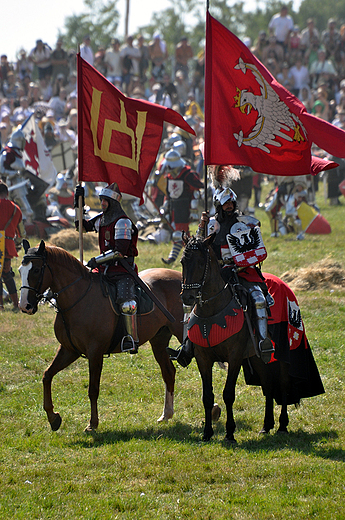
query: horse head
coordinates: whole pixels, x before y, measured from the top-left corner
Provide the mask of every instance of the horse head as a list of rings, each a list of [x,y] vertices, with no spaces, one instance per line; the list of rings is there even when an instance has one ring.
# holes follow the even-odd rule
[[[23,312],[30,314],[35,314],[37,311],[37,304],[43,297],[42,293],[47,287],[43,290],[44,284],[44,278],[46,265],[46,254],[45,243],[43,239],[38,247],[30,248],[30,244],[27,240],[23,240],[23,245],[25,253],[19,270],[22,284],[20,291],[20,297],[19,306]]]
[[[210,247],[214,239],[216,234],[213,233],[204,239],[199,237],[183,238],[185,245],[184,252],[181,259],[182,267],[182,288],[181,297],[184,304],[190,306],[194,305],[198,301],[200,304],[202,300],[202,291],[209,277],[210,259],[211,254]]]

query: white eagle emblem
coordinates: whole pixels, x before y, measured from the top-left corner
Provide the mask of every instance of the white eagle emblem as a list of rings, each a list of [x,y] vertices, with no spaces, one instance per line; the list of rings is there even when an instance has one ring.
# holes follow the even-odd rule
[[[248,69],[252,72],[256,80],[260,86],[261,95],[256,95],[250,91],[237,89],[237,96],[234,96],[236,103],[235,107],[240,109],[243,114],[249,114],[252,109],[257,111],[258,115],[256,122],[248,136],[244,136],[243,131],[233,134],[237,140],[239,148],[242,144],[260,149],[270,154],[269,145],[280,147],[281,143],[275,139],[279,137],[288,141],[295,141],[300,142],[306,140],[307,133],[299,118],[295,114],[291,113],[287,105],[280,99],[278,95],[268,82],[266,81],[258,70],[256,66],[250,63],[245,64],[241,57],[234,69],[240,69],[245,75]],[[293,129],[293,136],[290,135]]]

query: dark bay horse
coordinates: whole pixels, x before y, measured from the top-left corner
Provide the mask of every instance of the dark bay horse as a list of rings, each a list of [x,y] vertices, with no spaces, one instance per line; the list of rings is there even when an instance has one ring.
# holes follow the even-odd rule
[[[49,287],[56,302],[57,312],[54,327],[55,334],[60,344],[54,359],[50,366],[45,370],[43,378],[44,398],[44,406],[51,428],[55,431],[62,425],[59,413],[54,412],[51,391],[52,378],[59,372],[67,367],[81,356],[87,357],[89,365],[89,386],[88,391],[91,407],[90,421],[85,431],[96,430],[99,422],[97,404],[104,354],[121,352],[120,345],[122,333],[116,330],[120,320],[112,309],[108,298],[103,294],[99,275],[91,272],[73,256],[62,248],[46,246],[43,240],[38,247],[31,248],[26,240],[25,253],[20,270],[22,285],[19,305],[22,311],[32,315],[36,313],[38,303],[43,297],[44,293]],[[172,324],[155,304],[151,312],[138,316],[138,330],[140,345],[150,342],[156,360],[160,367],[165,386],[165,399],[163,412],[158,421],[167,420],[173,416],[173,406],[175,375],[176,370],[166,350],[172,335],[176,336],[181,343],[183,338],[183,310],[180,297],[181,287],[181,273],[169,269],[157,268],[141,272],[140,276],[176,320]]]
[[[204,440],[208,440],[213,436],[212,421],[212,409],[214,405],[214,398],[212,382],[212,367],[215,362],[228,362],[228,373],[223,395],[227,413],[226,428],[226,441],[236,442],[234,438],[235,423],[233,415],[233,406],[235,399],[235,388],[238,375],[243,363],[247,383],[261,386],[265,399],[265,412],[264,423],[261,433],[268,433],[274,426],[274,398],[281,407],[278,432],[287,432],[288,419],[287,404],[298,404],[301,397],[308,397],[323,393],[323,387],[305,335],[302,321],[297,312],[297,300],[286,284],[272,275],[266,274],[266,282],[270,290],[274,290],[275,305],[282,305],[271,315],[276,317],[271,328],[273,334],[272,339],[275,343],[275,356],[266,366],[256,354],[242,309],[230,284],[224,281],[217,258],[211,246],[215,233],[204,239],[193,237],[185,240],[185,248],[181,261],[183,269],[182,276],[182,297],[183,303],[190,306],[196,304],[189,322],[189,337],[194,344],[194,353],[202,380],[205,415]],[[290,299],[292,312],[298,319],[290,319],[288,324],[282,321],[284,307],[289,314],[288,300]],[[292,356],[290,348],[295,348]]]

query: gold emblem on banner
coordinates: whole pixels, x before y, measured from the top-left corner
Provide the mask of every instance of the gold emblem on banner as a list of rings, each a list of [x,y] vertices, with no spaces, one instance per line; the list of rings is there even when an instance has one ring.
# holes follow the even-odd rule
[[[109,119],[105,119],[102,139],[100,148],[98,145],[97,134],[102,93],[93,87],[92,103],[91,108],[91,130],[93,138],[94,148],[94,154],[99,157],[104,161],[130,168],[139,173],[139,164],[143,135],[145,130],[146,122],[147,112],[143,112],[137,111],[137,123],[135,131],[127,126],[127,115],[123,99],[119,100],[120,104],[120,122],[114,121]],[[129,136],[131,140],[132,156],[128,157],[110,152],[110,144],[113,136],[113,132],[117,132],[125,134]]]

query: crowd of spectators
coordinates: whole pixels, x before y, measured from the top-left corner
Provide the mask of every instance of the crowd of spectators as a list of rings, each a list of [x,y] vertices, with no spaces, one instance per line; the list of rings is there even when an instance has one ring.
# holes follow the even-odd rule
[[[320,32],[316,27],[313,19],[308,19],[305,27],[301,29],[295,25],[287,7],[283,6],[280,11],[271,18],[266,31],[261,31],[253,44],[245,37],[244,42],[280,83],[300,99],[310,113],[345,129],[345,24],[338,28],[336,19],[329,19],[326,28]],[[108,47],[98,47],[95,52],[91,35],[86,35],[80,47],[80,55],[126,95],[140,99],[146,99],[177,110],[185,116],[196,131],[198,140],[203,138],[203,113],[205,53],[202,49],[196,56],[186,36],[176,45],[173,56],[169,55],[164,37],[157,30],[149,42],[143,35],[129,36],[122,43],[117,37],[111,40]],[[64,48],[63,39],[58,39],[54,49],[39,39],[33,49],[27,52],[22,48],[15,63],[9,63],[5,54],[1,55],[0,84],[0,127],[1,143],[5,144],[13,128],[24,121],[30,113],[34,113],[42,131],[47,123],[53,126],[56,140],[69,140],[75,147],[77,136],[76,117],[77,101],[76,60],[75,53]]]

